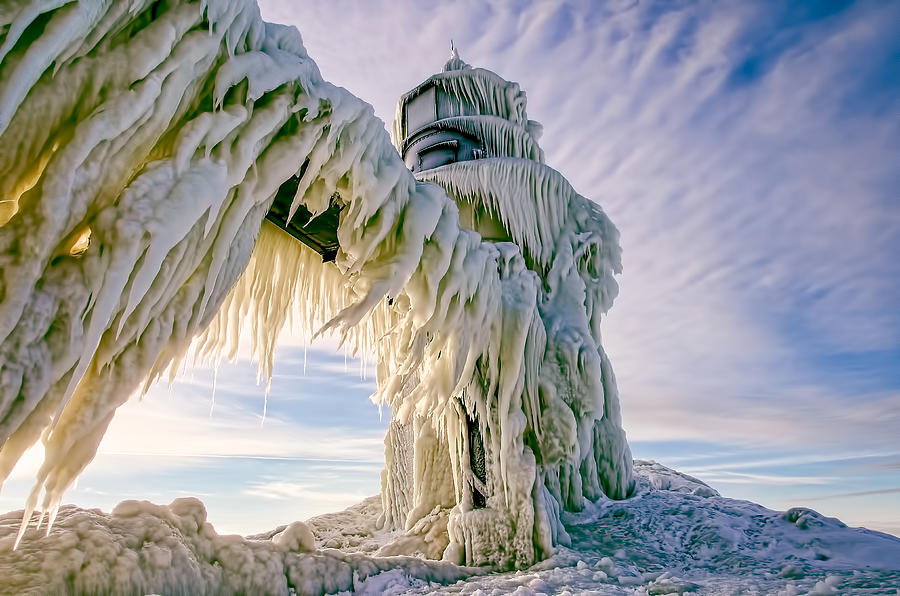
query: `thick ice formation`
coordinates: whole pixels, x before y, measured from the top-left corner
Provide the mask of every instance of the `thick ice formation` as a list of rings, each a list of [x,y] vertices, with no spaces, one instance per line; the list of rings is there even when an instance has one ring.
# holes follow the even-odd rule
[[[408,545],[430,536],[430,552],[458,563],[526,566],[567,540],[559,510],[581,508],[584,497],[625,496],[632,488],[630,455],[621,430],[614,377],[599,341],[599,320],[614,298],[619,260],[616,231],[600,209],[575,193],[560,175],[542,164],[536,124],[526,119],[524,93],[490,72],[457,66],[440,79],[447,90],[480,106],[477,114],[460,110],[448,125],[484,136],[490,159],[420,172],[444,188],[414,179],[368,105],[322,79],[295,29],[263,22],[253,0],[16,2],[0,10],[0,365],[0,479],[5,478],[25,450],[41,438],[47,455],[25,509],[26,522],[39,503],[52,524],[63,493],[91,460],[116,410],[137,388],[176,366],[193,342],[199,353],[217,358],[234,350],[239,332],[251,334],[264,376],[271,368],[275,339],[294,310],[305,332],[337,328],[354,347],[378,357],[378,400],[393,409],[383,492],[386,526],[408,530]],[[300,178],[292,207],[322,213],[335,201],[342,207],[337,262],[327,263],[263,220],[280,186],[293,177]],[[483,214],[496,214],[511,242],[485,242],[477,231]]]
[[[123,501],[110,514],[68,506],[61,507],[56,526],[47,537],[28,537],[17,551],[11,549],[18,521],[10,514],[0,515],[0,567],[3,571],[0,594],[12,596],[54,594],[178,594],[189,595],[216,594],[313,595],[354,590],[370,577],[396,570],[404,575],[447,584],[479,572],[446,563],[407,557],[380,558],[323,548],[317,550],[310,526],[298,521],[263,539],[245,538],[235,535],[219,535],[207,520],[204,505],[195,498],[180,498],[165,506],[143,501]]]
[[[357,594],[679,594],[893,594],[900,583],[900,538],[852,527],[802,507],[779,513],[749,502],[724,498],[704,483],[654,463],[637,461],[635,467],[636,490],[633,497],[621,502],[602,498],[579,513],[563,513],[563,521],[573,543],[529,569],[502,574],[409,557],[372,557],[384,535],[375,528],[382,500],[375,496],[351,508],[245,538],[218,534],[205,518],[203,507],[196,499],[178,499],[167,506],[135,501],[125,502],[108,514],[63,505],[49,537],[30,530],[17,551],[11,551],[21,512],[0,515],[0,594],[14,596],[66,593],[88,594],[127,593],[190,594],[318,594],[349,590]]]
[[[455,412],[435,421],[432,409],[422,411],[420,402],[402,390],[390,392],[394,417],[386,442],[387,463],[382,482],[386,522],[410,532],[424,515],[450,506],[448,558],[474,564],[523,565],[551,554],[553,545],[569,541],[559,519],[560,509],[579,511],[586,499],[626,497],[632,489],[631,458],[622,430],[617,391],[610,364],[600,344],[600,321],[618,291],[613,276],[621,268],[617,231],[599,207],[575,192],[561,174],[543,164],[543,154],[537,143],[540,126],[527,118],[524,92],[492,72],[467,66],[454,50],[444,69],[401,98],[394,124],[394,142],[420,181],[435,182],[457,201],[465,225],[498,242],[503,288],[502,340],[498,357],[481,358],[475,369],[475,381],[466,385],[453,405]],[[413,478],[416,491],[403,490]],[[447,499],[452,480],[455,499]]]

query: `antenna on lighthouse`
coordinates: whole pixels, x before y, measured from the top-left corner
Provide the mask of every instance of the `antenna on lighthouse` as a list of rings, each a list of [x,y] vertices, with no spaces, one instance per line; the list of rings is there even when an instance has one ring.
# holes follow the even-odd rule
[[[471,67],[461,59],[458,51],[452,38],[450,41],[450,56],[443,68],[444,72],[452,70],[461,70],[469,68]]]

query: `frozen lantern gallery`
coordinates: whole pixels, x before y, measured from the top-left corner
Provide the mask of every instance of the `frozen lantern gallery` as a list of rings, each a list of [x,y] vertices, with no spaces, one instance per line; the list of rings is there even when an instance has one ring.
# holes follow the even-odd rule
[[[0,480],[5,479],[28,447],[42,440],[46,456],[26,505],[17,545],[39,508],[49,533],[65,490],[89,464],[118,406],[162,375],[174,375],[186,356],[213,359],[235,355],[240,337],[249,338],[263,378],[271,375],[277,336],[289,322],[307,336],[334,329],[351,349],[373,355],[378,363],[375,401],[391,410],[382,485],[383,529],[397,533],[381,554],[421,554],[458,563],[524,568],[569,540],[559,515],[600,497],[623,498],[633,490],[632,459],[622,429],[614,374],[600,343],[600,323],[616,294],[620,255],[617,230],[597,205],[576,193],[562,175],[546,165],[537,142],[541,127],[526,117],[525,95],[516,84],[462,62],[455,53],[443,70],[400,99],[394,144],[368,104],[323,80],[295,29],[262,21],[254,1],[132,2],[126,11],[116,3],[87,0],[63,5],[24,1],[0,15],[0,270]]]

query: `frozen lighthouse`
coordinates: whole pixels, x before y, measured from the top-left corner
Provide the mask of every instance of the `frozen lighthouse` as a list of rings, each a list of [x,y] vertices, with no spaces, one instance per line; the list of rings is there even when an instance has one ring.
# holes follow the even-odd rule
[[[323,79],[295,27],[265,22],[255,0],[19,0],[0,2],[0,489],[18,491],[30,447],[40,443],[43,456],[21,510],[0,514],[0,594],[243,594],[613,592],[887,593],[900,584],[900,541],[796,506],[784,513],[722,496],[702,482],[653,462],[633,462],[623,429],[615,377],[600,339],[621,266],[618,232],[599,205],[578,194],[561,174],[544,163],[539,125],[526,116],[526,97],[517,84],[463,62],[454,50],[444,68],[401,97],[392,137],[369,104]],[[179,495],[168,504],[128,498],[107,512],[63,503],[67,490],[92,462],[120,407],[162,377],[177,378],[186,359],[214,362],[250,351],[268,388],[282,331],[306,342],[331,331],[347,350],[376,363],[373,400],[389,417],[380,495],[338,512],[298,521],[306,507],[291,466],[280,461],[256,470],[253,496],[297,499],[287,525],[244,537],[216,532],[220,494],[206,507],[155,457],[142,486],[155,485],[153,496]],[[164,407],[174,424],[151,411],[140,432],[167,454],[221,453],[224,457],[308,456],[310,443],[336,458],[372,443],[303,432],[306,412],[283,408],[263,434],[289,411],[297,423],[262,438],[251,415],[246,426],[198,419],[190,400],[205,413],[208,397],[190,390]],[[653,8],[616,20],[615,31],[642,33],[615,39],[615,51],[651,63],[658,53],[655,32],[672,33],[670,13],[657,24]],[[248,523],[271,523],[237,494],[251,495],[247,477],[211,484]],[[145,472],[142,464],[110,477],[110,496],[138,496],[130,479]],[[301,25],[322,26],[319,11],[303,2],[283,13]],[[391,31],[397,12],[378,10],[362,24]],[[309,384],[305,393],[325,406],[339,388]],[[264,420],[270,393],[264,388],[232,399],[255,399]],[[663,65],[681,73],[703,51]],[[709,36],[690,35],[689,49],[708,49]],[[322,495],[342,489],[321,474]],[[335,26],[328,37],[342,53],[341,30]],[[281,359],[278,372],[292,372],[293,359]],[[306,381],[294,374],[288,390]],[[575,26],[574,36],[596,31]]]
[[[390,408],[380,527],[391,532],[382,554],[418,554],[473,565],[524,568],[569,540],[560,515],[602,495],[621,499],[632,492],[632,462],[621,426],[615,378],[599,340],[601,321],[616,295],[620,256],[617,231],[598,205],[576,193],[562,175],[545,165],[537,142],[540,126],[527,119],[524,92],[493,73],[468,66],[455,54],[441,71],[401,98],[393,144],[370,105],[323,80],[295,29],[263,22],[254,2],[140,2],[128,11],[93,3],[51,7],[25,2],[13,12],[17,25],[0,30],[0,202],[0,483],[33,444],[42,442],[44,455],[11,546],[32,545],[38,524],[53,532],[65,491],[91,462],[118,408],[161,376],[176,376],[185,357],[234,357],[241,339],[249,340],[263,379],[270,378],[278,336],[290,320],[307,339],[334,330],[351,350],[375,357],[378,377],[373,400]]]
[[[459,563],[522,567],[548,555],[555,544],[569,542],[559,516],[562,509],[580,511],[585,499],[624,498],[633,488],[631,455],[621,425],[618,394],[612,369],[600,342],[600,321],[618,291],[612,275],[621,268],[617,231],[596,204],[577,194],[561,174],[546,165],[538,141],[542,126],[527,118],[525,93],[518,86],[485,69],[469,67],[451,47],[451,57],[440,71],[401,97],[394,125],[394,144],[418,180],[439,184],[456,203],[461,227],[473,230],[499,250],[502,279],[517,279],[503,293],[505,340],[515,345],[514,335],[520,335],[516,353],[479,361],[472,382],[452,398],[439,418],[429,410],[411,410],[403,390],[390,398],[395,417],[386,439],[387,463],[382,479],[386,523],[432,540],[417,547],[432,556],[446,543],[443,557]],[[435,524],[447,524],[446,542],[435,541]],[[409,536],[401,542],[408,547],[417,543]]]

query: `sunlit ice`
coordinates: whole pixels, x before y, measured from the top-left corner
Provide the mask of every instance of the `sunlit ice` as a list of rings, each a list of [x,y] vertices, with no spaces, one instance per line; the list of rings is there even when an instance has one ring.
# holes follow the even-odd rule
[[[880,301],[895,294],[889,261],[868,258],[864,267],[833,267],[896,241],[896,232],[869,233],[886,212],[883,184],[896,134],[867,135],[890,105],[885,88],[858,96],[868,79],[852,76],[852,56],[881,55],[891,34],[883,14],[853,6],[830,12],[678,9],[618,6],[439,7],[430,17],[413,7],[365,10],[313,5],[302,15],[282,4],[212,3],[139,4],[127,13],[88,3],[43,12],[13,9],[4,28],[0,122],[4,141],[3,303],[4,503],[21,511],[4,517],[3,557],[15,593],[61,581],[79,558],[39,573],[22,558],[95,536],[155,536],[132,563],[100,559],[74,581],[81,592],[126,589],[239,592],[434,591],[461,579],[469,588],[608,589],[627,584],[656,592],[702,589],[717,578],[761,589],[850,590],[852,571],[891,586],[896,541],[882,534],[852,530],[799,504],[859,516],[858,502],[880,503],[855,522],[889,530],[896,514],[885,504],[896,492],[896,378],[884,364],[896,350],[896,321]],[[781,27],[803,33],[759,56],[741,54],[747,36]],[[837,184],[817,163],[835,158],[868,164]],[[549,64],[594,54],[591,71],[550,69]],[[782,92],[795,72],[816,72],[803,93]],[[835,246],[816,241],[837,221],[848,241]],[[64,494],[112,512],[103,514],[61,505]],[[473,66],[432,38],[452,34]],[[678,467],[692,476],[632,458],[624,428],[636,453]],[[328,77],[374,103],[374,109],[322,78],[307,49]],[[513,36],[508,21],[521,7],[531,25]],[[649,544],[663,545],[643,560],[626,543]],[[720,495],[750,497],[787,513],[729,500]],[[684,526],[663,513],[675,507],[692,513]],[[399,26],[410,33],[385,43],[381,32]],[[782,218],[778,200],[805,198]],[[296,24],[306,39],[262,19]],[[717,573],[697,572],[696,557],[706,557]],[[753,563],[733,559],[735,549],[754,553]],[[246,536],[222,537],[209,522]],[[760,540],[736,538],[734,524]],[[393,122],[391,140],[376,115]],[[346,512],[295,521],[345,506]],[[248,555],[259,565],[233,570]],[[530,569],[521,580],[501,572]],[[837,191],[853,201],[827,201]]]

